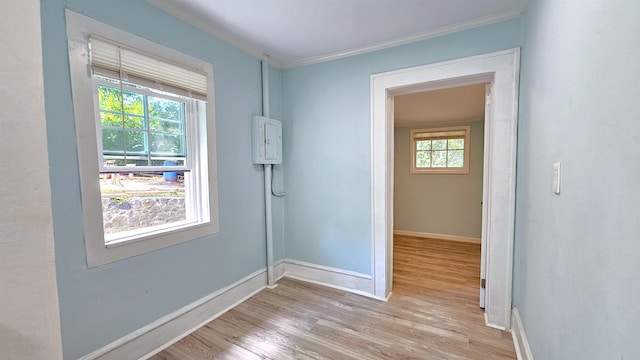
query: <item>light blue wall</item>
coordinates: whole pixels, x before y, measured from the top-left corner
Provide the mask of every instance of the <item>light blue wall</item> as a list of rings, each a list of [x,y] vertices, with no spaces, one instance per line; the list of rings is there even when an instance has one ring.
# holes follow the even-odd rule
[[[141,1],[57,0],[43,0],[41,4],[45,92],[56,258],[64,354],[66,360],[78,358],[265,266],[263,178],[262,168],[251,163],[250,127],[251,117],[261,113],[260,62]],[[65,6],[71,9],[161,44],[211,62],[214,68],[220,226],[220,234],[87,270],[83,238],[82,211],[67,50],[64,11]],[[279,71],[272,70],[272,116],[280,116],[281,104]],[[282,253],[282,233],[276,243],[278,247],[276,258]]]
[[[371,274],[371,210],[370,193],[371,189],[370,118],[370,75],[377,73],[517,47],[521,46],[521,19],[516,19],[415,43],[338,60],[290,69],[283,71],[283,100],[285,181],[289,195],[286,199],[285,254],[287,258],[364,273]]]
[[[640,188],[637,181],[640,176],[640,45],[640,2],[635,0],[551,1],[532,0],[525,21],[526,36],[523,55],[519,130],[514,288],[514,304],[518,307],[535,359],[640,359],[640,312],[638,306],[640,295]],[[552,194],[552,168],[555,161],[562,161],[562,182],[560,196]]]

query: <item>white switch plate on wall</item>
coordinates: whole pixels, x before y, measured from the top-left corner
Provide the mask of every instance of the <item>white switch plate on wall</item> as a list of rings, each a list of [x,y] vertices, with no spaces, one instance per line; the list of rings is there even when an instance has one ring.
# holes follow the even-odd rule
[[[554,162],[553,184],[553,192],[556,194],[560,194],[560,180],[561,164],[560,162],[556,162],[555,164]]]

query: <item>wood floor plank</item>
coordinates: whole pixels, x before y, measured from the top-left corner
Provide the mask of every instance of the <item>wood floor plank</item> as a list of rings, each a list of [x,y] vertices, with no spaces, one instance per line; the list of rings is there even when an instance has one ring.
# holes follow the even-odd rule
[[[387,303],[338,290],[287,278],[280,280],[276,288],[264,290],[153,357],[152,360],[252,359],[493,359],[498,360],[517,359],[510,334],[484,325],[484,313],[478,306],[480,255],[480,245],[439,240],[396,236],[394,240],[394,292]]]

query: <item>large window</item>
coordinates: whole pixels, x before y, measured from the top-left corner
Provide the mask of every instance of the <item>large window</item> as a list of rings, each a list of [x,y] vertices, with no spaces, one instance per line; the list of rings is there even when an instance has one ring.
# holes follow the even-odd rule
[[[194,108],[198,106],[197,100],[166,93],[159,93],[153,89],[126,83],[117,79],[95,76],[94,80],[98,95],[96,125],[100,130],[98,153],[101,178],[100,185],[103,225],[106,245],[138,238],[149,232],[165,229],[187,222],[197,222],[206,216],[206,209],[198,209],[201,184],[192,175],[195,169],[191,157],[203,149],[194,138],[187,142],[187,129],[199,127],[197,116],[188,116],[187,108]],[[168,167],[172,170],[157,172],[156,167]],[[173,171],[173,167],[180,167],[182,171]]]
[[[207,63],[74,13],[67,12],[70,64],[75,113],[88,265],[95,266],[218,232],[212,84],[212,66]]]
[[[411,165],[410,172],[414,174],[469,174],[469,140],[470,126],[457,126],[455,127],[424,129],[415,129],[411,131]]]

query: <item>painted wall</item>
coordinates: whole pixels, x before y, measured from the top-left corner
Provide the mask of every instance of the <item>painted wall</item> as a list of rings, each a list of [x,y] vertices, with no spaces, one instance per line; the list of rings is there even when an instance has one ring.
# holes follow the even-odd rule
[[[412,128],[404,127],[395,127],[394,140],[395,175],[394,180],[394,230],[399,230],[480,238],[482,227],[482,205],[484,121],[456,124],[457,125],[471,125],[470,142],[470,149],[469,174],[452,175],[440,174],[433,175],[421,174],[410,174],[411,158],[411,140],[410,132]]]
[[[289,196],[285,199],[286,214],[285,233],[285,257],[371,275],[372,250],[371,223],[370,78],[371,74],[517,47],[521,45],[521,18],[462,32],[388,49],[328,62],[284,70],[283,79],[284,160],[286,165],[285,182]]]
[[[261,113],[261,78],[259,61],[219,41],[142,1],[58,0],[42,0],[41,11],[48,148],[50,161],[54,235],[64,358],[74,359],[91,352],[265,266],[264,204],[262,167],[252,164],[250,136],[251,117]],[[87,269],[83,236],[82,211],[67,49],[64,11],[66,7],[111,25],[213,63],[217,130],[218,180],[220,230],[218,234],[91,269]],[[279,70],[270,76],[276,80],[271,96],[273,117],[280,116],[281,100],[278,81]]]
[[[58,295],[56,281],[54,243],[51,208],[51,191],[49,183],[49,162],[46,155],[47,147],[42,62],[40,20],[40,4],[38,0],[23,0],[3,3],[3,9],[0,13],[0,78],[0,172],[2,176],[0,183],[0,277],[0,358],[10,360],[35,359],[62,359]]]
[[[610,1],[596,0],[578,3],[566,0],[546,1],[532,0],[525,21],[526,36],[523,57],[519,130],[514,288],[514,305],[518,307],[535,359],[640,359],[640,312],[637,307],[640,296],[640,251],[638,215],[640,211],[640,189],[637,185],[640,174],[640,146],[637,139],[640,129],[640,21],[640,2],[633,0]],[[561,195],[552,194],[553,162],[562,162]]]

